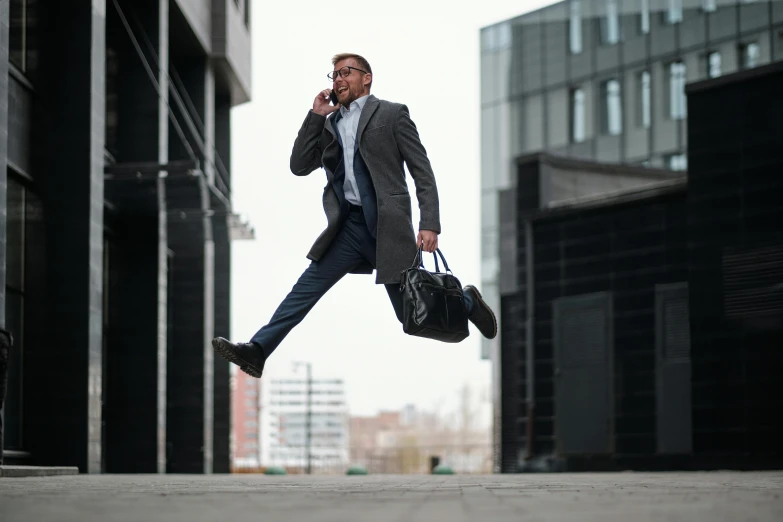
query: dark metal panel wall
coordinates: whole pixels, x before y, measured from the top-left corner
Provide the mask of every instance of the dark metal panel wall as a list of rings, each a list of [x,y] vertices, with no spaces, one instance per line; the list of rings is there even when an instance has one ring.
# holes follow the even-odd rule
[[[213,227],[215,247],[214,252],[214,325],[215,335],[231,338],[230,330],[231,274],[231,255],[230,232],[227,219],[216,217],[213,221]],[[231,397],[229,363],[221,358],[214,358],[214,412],[213,473],[230,473]]]
[[[158,319],[158,216],[133,216],[114,224],[109,245],[109,283],[108,288],[109,324],[107,333],[106,373],[104,381],[106,437],[104,442],[106,453],[106,471],[113,473],[156,473],[161,452],[158,443],[159,424],[158,420],[159,402],[159,365],[157,345]]]
[[[662,454],[691,453],[692,443],[691,343],[690,338],[688,290],[687,283],[679,283],[671,285],[656,285],[656,363],[657,451]]]
[[[555,432],[556,449],[559,455],[599,455],[612,453],[614,444],[613,363],[613,343],[612,296],[607,291],[591,294],[564,297],[553,301],[553,333],[555,376]]]
[[[33,92],[16,77],[9,77],[7,99],[8,106],[7,121],[7,145],[8,163],[27,174],[32,174],[32,162],[33,138],[32,134]]]
[[[169,207],[179,212],[172,212],[168,225],[169,245],[173,253],[170,268],[170,283],[168,295],[171,321],[168,333],[167,410],[167,471],[173,473],[210,473],[213,469],[213,390],[214,386],[213,351],[210,342],[214,332],[214,246],[211,221],[205,211],[210,208],[205,179],[200,177],[195,179],[169,182],[167,194]]]
[[[685,281],[687,273],[687,225],[685,215],[685,196],[683,191],[633,203],[574,212],[534,222],[535,298],[535,453],[542,456],[554,453],[554,418],[557,408],[554,393],[553,311],[552,304],[558,298],[605,291],[612,292],[614,304],[614,397],[615,450],[618,455],[652,455],[656,452],[655,367],[655,284]],[[520,264],[519,281],[525,281],[525,268]],[[518,372],[519,383],[525,377]]]
[[[527,417],[525,413],[525,370],[524,366],[525,354],[525,321],[524,292],[513,295],[506,295],[501,298],[501,355],[501,473],[514,473],[519,471],[522,465],[522,458],[527,447],[526,430]]]
[[[9,64],[8,60],[9,40],[9,0],[0,0],[0,325],[5,325],[5,277],[6,255],[6,201],[8,134],[8,118]]]
[[[106,335],[105,429],[106,471],[116,473],[142,472],[153,473],[165,471],[166,291],[165,184],[152,178],[139,182],[118,176],[107,181],[106,197],[114,210],[110,224],[109,283],[107,303],[109,310],[108,331]],[[133,4],[122,2],[123,14],[131,25],[134,36],[144,47],[143,59],[139,56],[112,3],[107,16],[108,38],[107,46],[113,51],[116,65],[115,92],[117,138],[111,150],[119,163],[136,162],[167,163],[168,108],[162,95],[166,83],[167,61],[156,62],[149,48],[143,45],[146,37],[156,54],[165,55],[168,37],[167,9],[167,0],[147,0]],[[144,60],[149,64],[161,88],[156,88],[148,74]]]
[[[739,454],[758,456],[760,461],[768,460],[764,456],[779,455],[783,431],[774,420],[783,405],[780,375],[783,371],[783,315],[774,296],[779,294],[779,277],[772,269],[776,264],[774,252],[783,249],[783,178],[783,159],[780,154],[783,142],[778,123],[783,120],[783,68],[777,64],[753,71],[753,77],[689,92],[689,189],[688,216],[692,237],[689,250],[693,389],[694,451],[700,455]]]
[[[40,180],[46,223],[46,247],[48,258],[58,260],[47,267],[47,299],[46,338],[25,352],[25,432],[36,463],[78,466],[83,473],[101,471],[102,276],[103,260],[103,182],[104,128],[105,15],[104,2],[96,0],[77,4],[54,2],[41,11],[40,52],[40,81],[36,92],[39,102],[36,115],[42,130],[42,145],[47,152],[41,159]]]
[[[230,338],[231,260],[230,230],[226,219],[216,217],[213,221],[214,226],[215,250],[215,334]],[[230,468],[230,433],[231,429],[230,378],[228,362],[215,358],[214,399],[214,473],[228,472]],[[217,156],[221,159],[228,175],[227,183],[230,188],[231,164],[230,160],[231,140],[231,101],[228,95],[217,95],[215,102],[215,135]]]

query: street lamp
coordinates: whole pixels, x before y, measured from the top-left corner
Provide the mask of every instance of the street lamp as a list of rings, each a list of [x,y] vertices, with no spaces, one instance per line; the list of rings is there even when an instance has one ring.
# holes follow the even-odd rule
[[[304,365],[307,369],[307,376],[306,381],[307,385],[306,390],[306,421],[305,432],[306,440],[305,444],[306,450],[306,473],[310,475],[312,471],[311,464],[311,434],[312,400],[312,365],[308,362],[293,362],[294,372],[300,366]]]

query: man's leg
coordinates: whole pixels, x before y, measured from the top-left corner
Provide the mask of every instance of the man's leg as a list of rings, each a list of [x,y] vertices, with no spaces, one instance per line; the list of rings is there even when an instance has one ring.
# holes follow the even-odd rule
[[[323,258],[316,262],[312,262],[277,309],[268,324],[264,326],[252,337],[251,341],[261,346],[266,357],[272,353],[292,329],[302,321],[313,307],[328,290],[362,261],[362,257],[355,240],[355,225],[349,218]]]
[[[314,306],[326,292],[353,268],[357,265],[357,258],[346,251],[337,251],[331,250],[335,254],[330,260],[328,255],[323,259],[317,262],[312,262],[277,309],[268,324],[264,326],[252,337],[251,341],[260,345],[267,357],[271,354],[293,328],[300,323]]]
[[[477,288],[472,285],[466,285],[463,289],[466,306],[469,312],[469,320],[474,324],[484,337],[491,339],[497,335],[498,328],[496,316],[490,307],[486,304]]]
[[[342,228],[323,257],[318,262],[312,262],[277,309],[268,323],[255,334],[249,343],[234,343],[221,337],[213,339],[212,344],[218,354],[229,361],[239,366],[242,371],[256,378],[261,377],[265,361],[294,327],[299,324],[318,301],[333,285],[363,261],[359,246],[356,220],[352,213],[346,220]]]

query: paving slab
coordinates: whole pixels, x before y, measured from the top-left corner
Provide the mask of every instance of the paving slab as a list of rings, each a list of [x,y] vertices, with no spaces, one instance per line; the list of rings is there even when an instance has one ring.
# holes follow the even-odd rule
[[[429,476],[403,475],[335,476],[198,475],[88,475],[0,480],[0,519],[4,522],[29,521],[127,522],[155,520],[177,522],[222,521],[231,522],[326,521],[477,521],[481,522],[530,521],[711,521],[783,521],[783,472],[706,472],[702,473],[609,473]]]

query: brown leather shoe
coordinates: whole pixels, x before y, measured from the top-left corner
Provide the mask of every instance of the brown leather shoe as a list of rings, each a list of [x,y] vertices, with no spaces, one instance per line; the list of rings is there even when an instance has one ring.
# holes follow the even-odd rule
[[[222,337],[217,337],[212,340],[213,347],[218,354],[225,359],[239,366],[241,370],[252,377],[259,378],[261,377],[266,358],[260,346],[254,343],[234,343]]]
[[[469,319],[479,330],[482,335],[490,340],[497,336],[497,322],[495,314],[491,309],[484,301],[478,289],[471,285],[468,285],[463,288],[463,293],[469,293],[474,302],[474,306]]]

